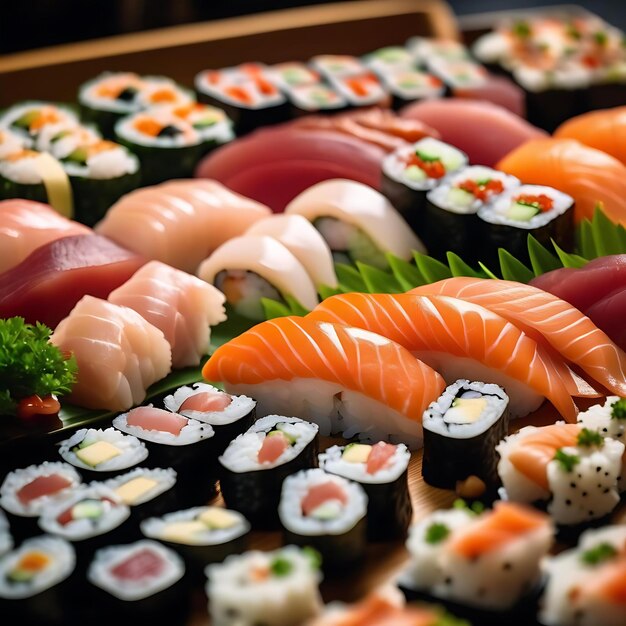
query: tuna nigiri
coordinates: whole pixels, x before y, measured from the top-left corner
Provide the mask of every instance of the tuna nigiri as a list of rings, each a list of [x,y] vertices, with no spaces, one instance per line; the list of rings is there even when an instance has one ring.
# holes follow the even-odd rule
[[[527,183],[552,186],[574,197],[575,201],[575,218],[578,222],[585,218],[591,219],[596,206],[600,203],[608,217],[614,222],[626,224],[626,166],[608,154],[570,139],[548,138],[529,141],[515,149],[498,162],[497,168],[515,176]]]
[[[148,386],[169,374],[171,367],[171,349],[162,332],[146,321],[136,311],[87,295],[76,304],[68,317],[59,324],[51,338],[51,342],[62,350],[75,355],[78,365],[78,379],[68,399],[77,405],[95,409],[116,410],[125,410],[144,401]]]
[[[591,111],[575,117],[562,124],[554,133],[554,137],[574,139],[588,146],[595,148],[613,156],[626,165],[626,105],[609,109]]]
[[[36,249],[45,244],[67,236],[90,234],[92,232],[88,227],[63,217],[48,205],[21,199],[0,201],[0,273],[4,272],[18,264],[27,257]]]
[[[402,441],[415,447],[421,444],[421,420],[424,409],[443,391],[444,381],[434,370],[415,358],[401,346],[379,335],[360,329],[316,321],[307,318],[285,317],[264,322],[219,348],[203,368],[203,376],[208,380],[224,382],[227,389],[237,393],[248,393],[258,401],[257,414],[264,415],[275,413],[295,415],[317,423],[322,433],[341,432],[348,438],[358,435],[376,441],[380,439]]]
[[[454,297],[480,305],[503,317],[531,336],[543,338],[565,359],[581,367],[588,375],[616,394],[626,396],[626,354],[586,316],[569,303],[535,287],[510,281],[457,277],[416,288],[410,292],[420,295],[441,295]]]
[[[106,298],[112,290],[118,287],[132,276],[145,262],[142,257],[121,247],[104,237],[92,234],[81,234],[55,240],[41,246],[18,265],[0,275],[0,317],[23,316],[30,324],[39,321],[53,328],[66,316],[84,295]]]
[[[128,307],[136,311],[145,319],[163,332],[172,349],[172,367],[177,368],[198,365],[202,356],[208,352],[210,336],[210,327],[226,319],[223,304],[225,299],[222,293],[212,286],[194,276],[168,266],[157,261],[152,261],[139,270],[125,283],[111,293],[108,300],[114,304]]]
[[[231,191],[215,181],[183,180],[173,180],[160,185],[140,189],[125,196],[110,208],[106,216],[96,227],[97,231],[149,259],[157,260],[187,272],[194,273],[200,262],[222,243],[244,232],[254,223],[271,213],[267,207]]]
[[[502,317],[478,305],[445,296],[426,296],[351,293],[334,296],[321,303],[308,317],[316,320],[353,325],[384,335],[399,343],[425,362],[439,371],[450,384],[460,378],[469,378],[498,384],[505,388],[510,398],[512,416],[521,416],[535,410],[546,397],[567,420],[574,420],[577,411],[557,365],[546,357],[540,346],[531,338]]]

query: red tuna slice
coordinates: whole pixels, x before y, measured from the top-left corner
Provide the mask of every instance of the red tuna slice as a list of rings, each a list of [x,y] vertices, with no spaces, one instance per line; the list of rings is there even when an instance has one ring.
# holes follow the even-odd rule
[[[305,516],[309,515],[319,507],[325,503],[332,500],[337,500],[344,505],[349,501],[345,490],[334,481],[328,481],[323,483],[318,484],[311,487],[301,503],[302,512]]]
[[[387,466],[390,459],[392,458],[396,451],[396,446],[385,442],[380,442],[373,446],[368,457],[366,465],[366,473],[370,474],[374,474],[383,469]]]
[[[72,482],[65,477],[59,474],[45,475],[39,476],[29,483],[23,486],[17,491],[16,496],[23,505],[27,505],[31,502],[41,497],[53,495],[71,486]]]
[[[479,86],[454,89],[453,94],[456,98],[486,101],[504,108],[516,115],[523,118],[526,116],[526,106],[525,102],[526,98],[524,91],[510,79],[503,76],[490,75],[485,82]]]
[[[534,278],[530,284],[554,295],[568,302],[590,317],[588,311],[593,305],[609,295],[626,288],[626,255],[613,255],[595,259],[581,268],[563,268],[555,270]],[[610,335],[606,330],[596,323],[599,327]]]
[[[189,422],[187,418],[165,410],[152,407],[139,407],[132,410],[127,414],[126,419],[127,425],[141,428],[147,430],[166,432],[178,437],[182,430]]]
[[[203,391],[190,396],[182,403],[178,410],[180,414],[184,411],[207,412],[217,412],[222,411],[231,404],[232,399],[227,393],[217,392],[214,393]]]
[[[626,318],[626,286],[610,294],[589,307],[586,313],[598,327],[602,329],[614,342],[624,350],[626,350],[626,325],[623,323]]]
[[[136,552],[126,559],[122,561],[112,568],[110,572],[113,576],[121,580],[133,581],[137,581],[158,576],[164,569],[165,564],[163,558],[151,549],[145,548]]]
[[[259,450],[257,459],[259,463],[271,463],[277,460],[281,456],[284,451],[290,447],[290,442],[285,435],[276,431],[276,433],[270,436],[266,436]]]
[[[383,149],[352,136],[329,130],[307,129],[287,125],[258,131],[246,137],[235,141],[214,151],[200,163],[196,171],[196,177],[215,179],[235,191],[269,206],[276,212],[281,212],[290,201],[304,190],[321,181],[336,178],[344,178],[359,181],[379,190],[381,162],[386,153]]]
[[[106,299],[109,293],[129,279],[145,262],[142,257],[123,248],[104,237],[97,235],[79,235],[64,238],[48,243],[34,251],[21,263],[0,275],[0,318],[23,316],[28,323],[41,322],[53,328],[68,315],[78,301],[85,295]]]
[[[467,154],[470,162],[475,165],[483,165],[492,167],[503,157],[523,143],[531,139],[547,137],[547,133],[500,106],[487,102],[454,98],[425,100],[405,107],[401,113],[403,117],[420,120],[440,132],[442,140],[455,146]]]

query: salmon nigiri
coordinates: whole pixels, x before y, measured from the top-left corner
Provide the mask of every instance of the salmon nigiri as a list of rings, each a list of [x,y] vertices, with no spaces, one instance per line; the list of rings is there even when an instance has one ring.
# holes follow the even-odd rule
[[[318,320],[353,325],[384,335],[401,344],[419,358],[439,371],[450,384],[461,377],[499,384],[505,388],[509,396],[512,415],[521,416],[535,410],[546,397],[565,418],[571,421],[575,418],[577,410],[557,366],[533,339],[502,317],[480,306],[457,299],[443,296],[429,296],[350,293],[334,296],[321,303],[308,317]]]
[[[565,359],[577,365],[596,381],[618,395],[626,396],[626,353],[612,342],[610,338],[587,317],[568,302],[536,287],[511,281],[461,277],[455,277],[419,287],[409,292],[421,295],[441,295],[454,297],[483,306],[513,323],[530,336],[541,336]]]
[[[595,148],[613,156],[626,165],[626,105],[609,109],[591,111],[572,118],[557,128],[554,137],[574,139],[588,146]]]
[[[245,393],[257,399],[257,414],[264,415],[275,413],[296,416],[318,423],[323,434],[342,432],[347,439],[361,433],[373,441],[392,438],[416,447],[421,444],[421,418],[426,407],[440,395],[445,385],[440,375],[428,366],[415,358],[403,347],[384,337],[361,329],[296,317],[283,317],[261,323],[218,349],[203,368],[203,376],[210,381],[223,381],[228,392]]]
[[[551,186],[574,197],[576,203],[575,210],[575,218],[578,222],[586,218],[592,218],[595,207],[600,203],[608,217],[614,222],[626,224],[626,166],[609,154],[570,139],[548,138],[528,141],[504,157],[497,165],[498,169],[513,175],[530,184],[541,184]]]

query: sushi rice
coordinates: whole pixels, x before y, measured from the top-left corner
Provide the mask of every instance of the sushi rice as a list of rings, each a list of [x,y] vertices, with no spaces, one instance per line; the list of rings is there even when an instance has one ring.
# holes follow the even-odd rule
[[[4,514],[0,509],[0,557],[12,549],[13,545],[13,539],[11,535],[10,530],[9,523]]]
[[[157,468],[153,469],[141,468],[135,468],[129,472],[115,477],[102,483],[113,491],[127,506],[139,506],[156,498],[176,485],[177,475],[176,471],[170,468],[164,469]],[[134,495],[128,492],[130,485],[135,485],[140,488],[138,495]]]
[[[5,128],[0,128],[0,161],[14,154],[21,152],[25,148],[26,141],[23,137]]]

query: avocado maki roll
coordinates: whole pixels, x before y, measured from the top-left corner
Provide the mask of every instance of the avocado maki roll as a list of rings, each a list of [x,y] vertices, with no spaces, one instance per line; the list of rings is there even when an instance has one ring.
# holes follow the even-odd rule
[[[7,129],[20,136],[27,142],[25,147],[36,148],[36,142],[43,136],[50,135],[68,128],[73,128],[80,125],[79,118],[71,108],[51,103],[40,101],[28,101],[10,106],[0,116],[0,127]]]
[[[222,495],[227,506],[242,513],[255,528],[278,527],[278,516],[277,512],[283,481],[296,470],[317,467],[318,426],[293,417],[270,415],[259,420],[247,431],[233,440],[219,459],[220,465],[220,483]]]
[[[332,446],[319,455],[320,468],[327,472],[355,481],[363,487],[368,498],[367,513],[367,532],[369,540],[388,541],[405,536],[408,527],[411,521],[413,511],[408,486],[408,466],[410,459],[410,453],[404,444],[396,445],[378,441],[375,445],[352,443],[344,447]]]
[[[508,396],[499,385],[459,380],[447,387],[441,396],[425,410],[422,422],[424,433],[424,453],[422,465],[422,474],[426,483],[439,488],[454,489],[458,482],[474,476],[481,480],[487,488],[494,489],[499,483],[497,468],[499,457],[495,449],[497,444],[507,435],[509,421]]]

